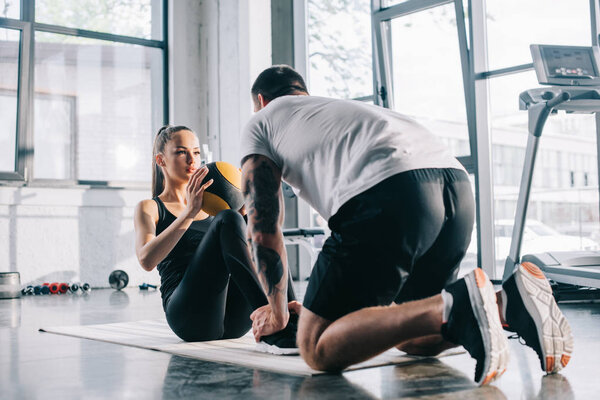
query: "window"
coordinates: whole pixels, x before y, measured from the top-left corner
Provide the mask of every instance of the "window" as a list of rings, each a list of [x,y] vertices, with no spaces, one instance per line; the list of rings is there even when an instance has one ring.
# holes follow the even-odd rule
[[[307,0],[307,21],[308,69],[307,83],[309,91],[312,95],[348,99],[354,99],[373,103],[373,81],[371,33],[371,20],[370,2],[362,0]],[[313,209],[309,207],[310,225],[323,228],[328,231],[327,222]],[[321,247],[324,237],[316,237],[313,241],[314,247]]]
[[[585,46],[590,44],[591,33],[590,14],[590,0],[555,0],[550,3],[546,0],[485,0],[486,5],[489,69],[493,70],[532,62],[529,44],[581,45]]]
[[[552,250],[556,251],[591,250],[600,248],[597,240],[600,236],[600,222],[598,214],[598,193],[595,120],[593,114],[567,114],[560,112],[549,117],[542,134],[536,160],[521,254],[536,253]],[[528,122],[527,111],[518,109],[518,95],[526,89],[539,87],[534,71],[526,71],[518,73],[489,79],[490,106],[493,156],[493,174],[495,201],[495,225],[513,225],[525,155],[528,133]],[[497,274],[501,276],[512,238],[496,234],[495,247]]]
[[[4,18],[19,19],[20,15],[20,0],[0,0],[0,18]]]
[[[399,112],[413,117],[438,136],[446,138],[456,143],[463,143],[463,146],[451,146],[455,156],[463,156],[471,154],[468,145],[468,132],[460,55],[458,44],[454,5],[448,4],[423,11],[391,19],[392,87],[394,108]]]
[[[14,21],[0,18],[0,95],[2,131],[0,135],[1,152],[0,177],[6,179],[58,180],[70,183],[106,184],[113,182],[129,183],[150,181],[150,163],[153,134],[167,119],[165,81],[166,39],[164,33],[166,3],[161,0],[132,0],[124,1],[102,0],[21,0],[23,10],[34,10],[35,20]],[[22,45],[35,51],[22,53],[19,60],[19,30],[11,30],[12,25],[26,33]],[[12,1],[4,0],[5,13],[18,16]],[[30,124],[17,124],[19,112],[32,116]],[[19,81],[34,82],[33,86],[19,92],[17,85]],[[16,102],[20,92],[22,101]],[[34,151],[25,151],[31,145]]]
[[[35,0],[36,21],[40,23],[114,34],[118,35],[160,40],[162,39],[162,29],[160,0],[129,0],[125,1],[103,0]]]
[[[338,98],[371,100],[373,91],[372,50],[371,40],[370,7],[368,1],[360,0],[308,0],[307,6],[308,20],[307,32],[308,40],[308,85],[310,94]]]
[[[15,30],[0,28],[0,171],[14,171],[15,165],[17,124],[18,84],[19,51],[20,47],[20,32]]]

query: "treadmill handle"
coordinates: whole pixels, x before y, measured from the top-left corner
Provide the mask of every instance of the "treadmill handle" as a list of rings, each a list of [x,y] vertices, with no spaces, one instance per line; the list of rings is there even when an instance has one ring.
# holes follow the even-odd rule
[[[540,137],[545,123],[548,117],[554,108],[572,98],[568,92],[561,91],[561,92],[551,99],[545,102],[546,103],[541,102],[533,105],[528,108],[529,130],[530,134],[536,137]]]
[[[571,95],[567,92],[561,92],[561,93],[552,99],[547,101],[546,103],[546,107],[550,109],[551,109],[566,101],[570,100]]]

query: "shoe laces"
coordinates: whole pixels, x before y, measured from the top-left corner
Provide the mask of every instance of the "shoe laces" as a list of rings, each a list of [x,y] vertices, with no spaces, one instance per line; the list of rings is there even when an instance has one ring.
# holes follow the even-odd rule
[[[525,345],[526,345],[526,343],[524,339],[519,335],[515,333],[507,337],[509,339],[511,339],[518,340],[520,344]]]

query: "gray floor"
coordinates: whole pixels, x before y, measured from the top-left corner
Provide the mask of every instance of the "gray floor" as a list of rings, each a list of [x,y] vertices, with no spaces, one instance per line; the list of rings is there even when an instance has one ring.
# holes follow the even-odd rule
[[[380,368],[312,378],[297,377],[195,360],[153,351],[38,332],[38,328],[48,326],[120,322],[156,318],[162,315],[159,292],[141,292],[135,287],[123,291],[95,290],[86,296],[70,295],[38,296],[12,300],[0,300],[0,399],[75,398],[135,398],[278,399],[350,399],[435,398],[486,399],[582,399],[597,398],[600,387],[596,364],[600,355],[600,304],[562,305],[575,333],[575,352],[569,366],[562,374],[544,377],[534,352],[512,340],[512,359],[508,370],[500,380],[488,387],[478,388],[471,381],[475,363],[466,354],[440,359],[430,359],[401,366]]]

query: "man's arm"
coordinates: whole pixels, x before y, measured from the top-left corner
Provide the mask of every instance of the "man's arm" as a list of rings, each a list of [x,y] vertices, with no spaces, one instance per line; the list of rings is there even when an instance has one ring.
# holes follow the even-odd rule
[[[287,299],[287,290],[288,274],[287,259],[281,227],[283,222],[284,211],[281,187],[281,171],[269,158],[259,155],[252,155],[245,159],[242,166],[242,187],[248,214],[248,233],[254,263],[255,263],[260,281],[267,294],[270,310],[269,315],[264,315],[260,322],[259,333],[266,335],[285,328],[289,318]]]

